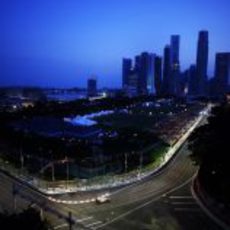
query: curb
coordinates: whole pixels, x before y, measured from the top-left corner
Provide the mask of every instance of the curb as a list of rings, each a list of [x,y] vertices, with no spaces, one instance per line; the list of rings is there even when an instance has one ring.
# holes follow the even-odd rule
[[[217,225],[226,230],[229,230],[230,228],[230,226],[229,226],[223,221],[213,213],[210,210],[207,206],[204,201],[203,202],[201,197],[200,199],[198,192],[196,190],[197,176],[198,173],[196,173],[192,181],[191,190],[192,195],[198,204],[201,208],[206,214],[208,216],[214,221]]]

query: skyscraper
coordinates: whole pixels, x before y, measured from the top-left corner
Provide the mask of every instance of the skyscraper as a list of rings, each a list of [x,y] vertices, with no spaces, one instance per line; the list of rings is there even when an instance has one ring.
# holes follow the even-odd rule
[[[96,77],[91,77],[93,78],[88,79],[87,92],[88,96],[91,97],[96,96],[97,94],[97,82]]]
[[[180,48],[179,50],[180,44],[180,36],[178,35],[172,35],[171,38],[170,45],[167,45],[164,50],[164,59],[163,76],[163,80],[162,91],[163,95],[177,95],[177,92],[181,91],[180,90],[180,67],[179,54]]]
[[[154,77],[155,77],[154,81],[156,93],[156,95],[160,96],[159,95],[161,94],[162,86],[162,58],[158,56],[156,56],[155,59],[155,72]]]
[[[128,58],[123,58],[122,63],[122,86],[124,90],[127,88],[128,84],[128,78],[131,72],[132,66],[132,60]]]
[[[220,96],[223,95],[230,90],[230,53],[218,53],[216,54],[215,71],[215,94]]]
[[[171,62],[173,69],[174,69],[178,70],[179,68],[179,52],[180,40],[180,36],[178,35],[172,35],[171,38]]]
[[[166,45],[164,49],[164,55],[163,72],[163,78],[162,91],[163,95],[169,95],[170,93],[170,70],[171,72],[170,51],[171,49],[169,45]]]
[[[206,95],[207,93],[207,81],[208,81],[207,77],[208,59],[208,31],[200,31],[199,34],[197,51],[196,70],[197,71],[196,76],[197,74],[197,95],[202,96]]]
[[[156,94],[155,83],[155,56],[157,55],[153,54],[149,54],[148,61],[148,67],[147,84],[147,90],[148,94]]]
[[[135,70],[132,70],[129,75],[128,78],[128,86],[127,86],[125,91],[126,95],[130,97],[137,96],[138,94],[138,75]]]
[[[135,64],[138,77],[138,94],[141,95],[146,95],[148,93],[147,88],[147,83],[149,71],[149,54],[147,52],[143,52],[141,55],[136,57],[136,61],[137,63]]]
[[[180,91],[180,70],[179,52],[180,42],[180,36],[178,35],[172,35],[171,38],[171,50],[170,48],[171,53],[170,58],[171,68],[170,85],[170,94],[175,95]]]

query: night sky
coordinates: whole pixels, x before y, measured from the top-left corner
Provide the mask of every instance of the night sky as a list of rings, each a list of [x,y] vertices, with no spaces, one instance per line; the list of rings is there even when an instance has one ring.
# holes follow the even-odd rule
[[[181,65],[183,70],[195,62],[198,31],[204,29],[209,31],[210,49],[209,76],[213,76],[214,64],[214,54],[218,51],[230,51],[230,28],[229,24],[230,0],[224,0],[117,0],[1,0],[0,7],[0,85],[30,85],[64,87],[86,86],[87,78],[93,74],[98,77],[99,86],[116,87],[121,87],[121,63],[122,57],[132,57],[143,51],[153,52],[162,55],[165,44],[169,43],[170,34],[181,34]]]

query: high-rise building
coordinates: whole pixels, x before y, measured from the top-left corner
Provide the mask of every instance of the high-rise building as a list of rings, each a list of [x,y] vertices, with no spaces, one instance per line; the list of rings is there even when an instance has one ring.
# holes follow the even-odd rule
[[[174,69],[178,70],[180,66],[178,65],[180,65],[179,58],[179,54],[180,40],[180,36],[178,35],[172,35],[171,38],[171,62],[173,69]]]
[[[132,60],[128,58],[123,58],[122,65],[122,86],[124,90],[128,87],[128,79],[132,69]]]
[[[134,69],[138,74],[138,72],[140,68],[140,59],[141,61],[140,55],[136,55],[138,56],[135,56],[135,62]]]
[[[136,66],[133,68],[132,65],[132,59],[126,58],[124,58],[122,62],[122,82],[123,90],[126,95],[130,97],[137,96],[138,92],[138,71],[136,71],[140,68]],[[135,62],[135,65],[137,65],[138,62]]]
[[[180,67],[179,54],[180,48],[179,50],[180,44],[180,36],[178,35],[172,35],[171,38],[171,50],[170,48],[171,54],[171,58],[170,60],[171,64],[171,68],[170,85],[170,94],[175,95],[177,95],[180,90]]]
[[[138,94],[141,95],[146,95],[148,93],[147,88],[147,83],[149,71],[149,54],[147,52],[143,52],[141,55],[136,57],[136,61],[137,63],[135,64],[138,77]]]
[[[205,96],[207,93],[207,85],[208,79],[207,75],[208,61],[208,51],[209,47],[208,35],[208,31],[200,31],[199,34],[197,50],[196,70],[197,71],[196,76],[197,74],[197,95],[201,96]]]
[[[156,95],[159,95],[157,96],[161,95],[162,87],[162,58],[158,56],[156,56],[155,59],[155,72],[154,76],[155,78],[154,80],[156,81],[154,81],[156,93]]]
[[[218,53],[216,54],[215,69],[215,94],[220,96],[225,94],[226,93],[230,90],[230,53]]]
[[[97,82],[96,77],[91,77],[93,78],[88,79],[87,89],[87,93],[89,97],[92,97],[97,95]]]
[[[137,96],[138,94],[138,76],[135,70],[132,70],[129,75],[128,78],[128,86],[127,86],[125,91],[126,95],[130,97]]]
[[[154,94],[154,95],[156,94],[155,81],[155,56],[157,55],[153,54],[149,54],[148,61],[148,67],[147,84],[147,93],[150,94]]]
[[[143,52],[143,53],[135,58],[135,67],[134,69],[138,77],[138,94],[141,95],[154,94],[156,93],[155,84],[155,54],[151,54],[146,52]]]
[[[180,48],[179,50],[180,44],[180,36],[178,35],[172,35],[171,38],[170,45],[167,45],[164,50],[164,57],[163,72],[163,76],[162,91],[163,95],[176,95],[178,94],[176,93],[180,91],[180,76],[181,78],[180,71],[180,67],[179,54]]]
[[[164,55],[163,72],[163,76],[162,91],[163,95],[169,95],[170,93],[170,80],[171,64],[171,60],[170,62],[171,58],[169,57],[171,57],[170,53],[171,53],[170,51],[171,49],[169,45],[166,45],[164,49]]]

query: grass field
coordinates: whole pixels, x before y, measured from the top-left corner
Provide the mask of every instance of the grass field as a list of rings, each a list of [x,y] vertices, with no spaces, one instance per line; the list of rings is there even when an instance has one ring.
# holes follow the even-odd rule
[[[112,114],[99,117],[95,118],[95,119],[100,125],[110,127],[116,129],[130,127],[138,129],[141,131],[146,131],[153,128],[156,123],[160,120],[165,117],[172,112],[175,113],[179,112],[182,109],[175,106],[163,106],[159,107],[149,106],[137,105],[137,106],[131,109],[128,110],[130,111],[122,112],[118,111]]]
[[[150,109],[150,108],[139,109],[135,108],[127,113],[120,112],[116,112],[113,114],[108,115],[95,118],[101,125],[111,127],[117,129],[121,128],[130,127],[143,131],[150,130],[163,115],[163,111],[161,114],[159,110],[158,110],[154,108]]]
[[[112,115],[101,117],[97,119],[100,123],[104,125],[113,127],[114,128],[118,128],[131,127],[139,129],[144,130],[154,125],[156,121],[156,120],[153,116],[139,115],[137,114],[133,115],[125,114],[112,114]]]

